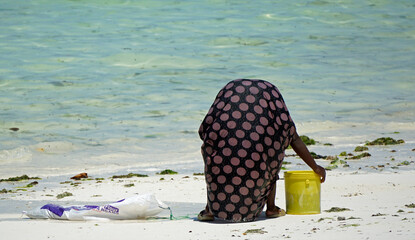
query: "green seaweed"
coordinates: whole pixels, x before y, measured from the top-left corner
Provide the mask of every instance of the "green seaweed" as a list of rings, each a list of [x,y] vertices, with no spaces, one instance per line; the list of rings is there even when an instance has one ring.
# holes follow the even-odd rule
[[[21,175],[23,176],[15,177],[11,177],[7,179],[0,179],[0,182],[8,182],[15,181],[32,180],[39,180],[42,178],[36,177],[30,177],[26,175]]]
[[[301,135],[300,137],[302,141],[303,141],[305,145],[315,145],[316,143],[317,142],[313,139],[308,137],[309,136]]]
[[[314,153],[316,152],[310,152],[310,153],[314,159],[325,159],[328,157],[326,156],[321,155]]]
[[[325,159],[327,160],[331,160],[330,165],[325,168],[327,170],[332,170],[338,168],[339,162],[339,160],[337,156],[329,156]]]
[[[331,209],[327,210],[324,211],[327,212],[340,212],[347,211],[351,211],[351,210],[347,208],[333,207]]]
[[[415,204],[413,203],[405,205],[405,207],[411,208],[415,208]]]
[[[136,185],[133,183],[129,183],[131,184],[125,184],[124,187],[132,187]]]
[[[23,187],[26,188],[30,188],[38,184],[38,183],[39,182],[36,181],[32,182],[28,184],[25,186]]]
[[[353,150],[356,152],[361,152],[369,150],[368,149],[368,147],[364,146],[358,146]]]
[[[193,173],[194,176],[204,176],[204,173]]]
[[[338,168],[338,166],[336,165],[332,165],[325,167],[325,169],[330,171],[331,170]]]
[[[330,156],[326,157],[326,160],[331,160],[330,165],[324,168],[327,170],[332,170],[338,168],[339,166],[343,166],[344,168],[349,167],[351,166],[345,161],[340,159],[336,156]]]
[[[347,156],[347,152],[345,151],[344,151],[340,153],[339,156]]]
[[[73,182],[75,183],[70,183],[71,186],[75,186],[76,187],[80,185],[82,183],[80,182]]]
[[[58,199],[61,199],[65,197],[72,196],[73,196],[73,194],[69,192],[66,192],[59,194],[55,197]]]
[[[369,157],[372,155],[366,152],[364,152],[358,155],[354,156],[353,156],[347,159],[354,159],[354,160],[363,158],[364,157]]]
[[[377,145],[395,145],[404,143],[404,140],[402,139],[396,140],[392,138],[388,137],[381,137],[383,138],[379,138],[371,142],[366,142],[365,146],[366,145],[370,145],[368,146]]]
[[[128,173],[130,174],[122,175],[116,175],[112,176],[113,180],[115,178],[125,178],[140,177],[148,177],[148,175],[138,174],[132,173]]]
[[[268,232],[266,231],[264,231],[262,227],[261,229],[249,229],[244,232],[243,235],[252,234],[264,234]]]
[[[3,193],[9,193],[13,191],[9,190],[8,190],[4,188],[5,189],[0,190],[1,195]]]
[[[179,173],[170,169],[167,169],[160,172],[155,174],[162,175],[172,175],[177,174]]]
[[[397,165],[399,166],[406,165],[410,165],[410,162],[408,161],[404,161],[399,164]]]
[[[386,216],[386,214],[378,213],[376,214],[372,214],[372,217],[382,216]]]

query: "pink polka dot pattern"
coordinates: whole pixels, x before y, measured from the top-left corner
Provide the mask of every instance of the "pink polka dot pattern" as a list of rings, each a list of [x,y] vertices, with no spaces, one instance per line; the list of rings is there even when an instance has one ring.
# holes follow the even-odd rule
[[[295,132],[295,126],[290,116],[281,94],[275,86],[268,82],[261,80],[240,79],[229,82],[224,88],[220,90],[214,102],[210,108],[199,129],[199,135],[203,142],[202,153],[204,160],[208,199],[208,204],[214,215],[218,218],[236,222],[255,220],[262,211],[267,199],[272,183],[278,179],[278,174],[282,164],[286,147],[290,144],[292,137]]]

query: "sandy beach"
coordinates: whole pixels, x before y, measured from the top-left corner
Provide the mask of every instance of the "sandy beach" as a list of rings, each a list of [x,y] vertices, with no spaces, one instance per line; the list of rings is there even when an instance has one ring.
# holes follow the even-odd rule
[[[196,220],[197,213],[202,209],[205,203],[205,186],[204,177],[180,174],[174,175],[155,175],[141,178],[115,179],[108,178],[102,179],[97,176],[90,176],[89,180],[77,181],[62,176],[63,183],[53,179],[43,179],[34,187],[28,190],[2,194],[1,198],[0,231],[9,239],[110,239],[120,238],[125,239],[282,239],[344,239],[390,239],[394,237],[398,239],[413,239],[415,232],[415,215],[413,206],[415,185],[411,180],[415,171],[398,171],[380,173],[329,171],[327,181],[322,185],[321,198],[321,214],[309,215],[288,215],[275,219],[266,219],[263,215],[258,221],[244,223],[208,222],[200,222]],[[142,193],[153,193],[160,200],[171,206],[175,220],[169,220],[169,211],[165,210],[155,218],[146,220],[110,221],[83,221],[37,220],[27,218],[20,212],[41,206],[46,203],[65,205],[106,203]],[[284,179],[277,184],[277,204],[285,209]],[[340,212],[326,212],[333,207],[346,208],[351,210]],[[71,192],[72,196],[56,199],[57,194]],[[15,185],[25,185],[25,182],[20,182]]]

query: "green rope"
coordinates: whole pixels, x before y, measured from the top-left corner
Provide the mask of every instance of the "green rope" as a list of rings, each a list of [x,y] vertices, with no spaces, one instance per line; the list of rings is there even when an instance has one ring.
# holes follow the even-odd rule
[[[177,217],[174,217],[173,214],[172,209],[170,207],[166,208],[170,211],[170,220],[178,220],[187,219],[191,219],[191,217],[189,215]]]

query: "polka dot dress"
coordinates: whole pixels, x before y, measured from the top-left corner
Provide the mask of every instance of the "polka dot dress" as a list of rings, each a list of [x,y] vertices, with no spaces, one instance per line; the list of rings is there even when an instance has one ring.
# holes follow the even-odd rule
[[[270,83],[262,80],[239,79],[230,82],[220,91],[200,127],[199,132],[200,137],[203,141],[202,150],[205,166],[205,176],[207,185],[208,205],[215,217],[236,222],[255,220],[262,212],[272,185],[278,178],[278,174],[282,164],[285,150],[289,145],[295,132],[295,126],[289,114],[288,110],[278,89]]]

